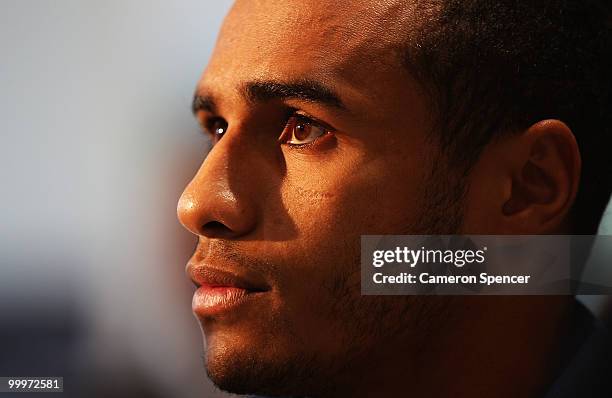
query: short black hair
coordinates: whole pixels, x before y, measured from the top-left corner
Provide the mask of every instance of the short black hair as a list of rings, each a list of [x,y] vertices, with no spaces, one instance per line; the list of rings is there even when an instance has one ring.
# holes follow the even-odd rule
[[[418,0],[417,13],[421,14],[419,28],[411,34],[410,44],[401,51],[403,61],[431,99],[437,136],[452,162],[467,171],[475,162],[485,145],[499,135],[521,132],[540,120],[559,119],[568,125],[576,137],[582,156],[583,166],[579,191],[571,213],[571,227],[574,234],[594,234],[612,191],[612,42],[610,8],[604,1],[556,0]]]

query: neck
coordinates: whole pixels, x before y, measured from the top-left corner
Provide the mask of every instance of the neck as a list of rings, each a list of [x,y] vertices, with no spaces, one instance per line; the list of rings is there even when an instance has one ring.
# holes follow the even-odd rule
[[[560,369],[558,354],[561,342],[569,329],[570,301],[574,297],[534,296],[464,296],[456,299],[452,320],[447,319],[428,335],[421,337],[420,349],[416,350],[414,342],[398,340],[381,344],[376,352],[350,371],[346,376],[344,391],[329,395],[334,397],[347,396],[356,397],[401,396],[456,397],[493,396],[501,398],[508,397],[535,397],[543,395]]]

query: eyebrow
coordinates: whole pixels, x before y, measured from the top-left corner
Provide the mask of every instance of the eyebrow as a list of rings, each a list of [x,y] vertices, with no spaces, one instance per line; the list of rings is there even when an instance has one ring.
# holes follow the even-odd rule
[[[193,115],[196,115],[200,111],[205,111],[211,113],[216,113],[216,105],[214,99],[212,95],[208,94],[201,95],[196,93],[194,96],[191,107]]]
[[[346,110],[346,107],[340,98],[338,94],[329,87],[321,83],[310,80],[303,80],[292,82],[281,82],[269,80],[263,81],[252,81],[244,83],[240,89],[241,95],[251,103],[261,103],[277,99],[279,100],[296,99],[332,107],[341,110]],[[194,114],[201,110],[215,113],[216,107],[215,101],[213,96],[209,94],[195,94],[192,104],[192,110]]]
[[[274,81],[254,81],[243,84],[243,91],[246,97],[252,102],[264,102],[276,99],[297,99],[329,106],[340,109],[346,109],[338,94],[328,87],[318,82],[310,80],[303,80],[299,81],[286,83]]]

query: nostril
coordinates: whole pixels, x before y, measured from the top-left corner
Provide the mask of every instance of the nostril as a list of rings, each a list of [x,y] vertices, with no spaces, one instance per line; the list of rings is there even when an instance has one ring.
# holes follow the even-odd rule
[[[203,225],[201,229],[202,229],[202,234],[209,237],[227,237],[233,233],[231,229],[230,229],[222,223],[217,221],[210,221]]]

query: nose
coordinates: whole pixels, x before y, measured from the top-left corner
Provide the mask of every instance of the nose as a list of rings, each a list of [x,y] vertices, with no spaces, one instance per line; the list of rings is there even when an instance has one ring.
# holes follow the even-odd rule
[[[214,146],[204,161],[193,180],[189,183],[179,200],[177,208],[178,217],[183,226],[196,235],[211,238],[230,238],[234,239],[248,234],[255,229],[257,216],[255,204],[255,196],[253,191],[254,181],[248,173],[248,161],[241,142],[232,138],[229,133]]]

